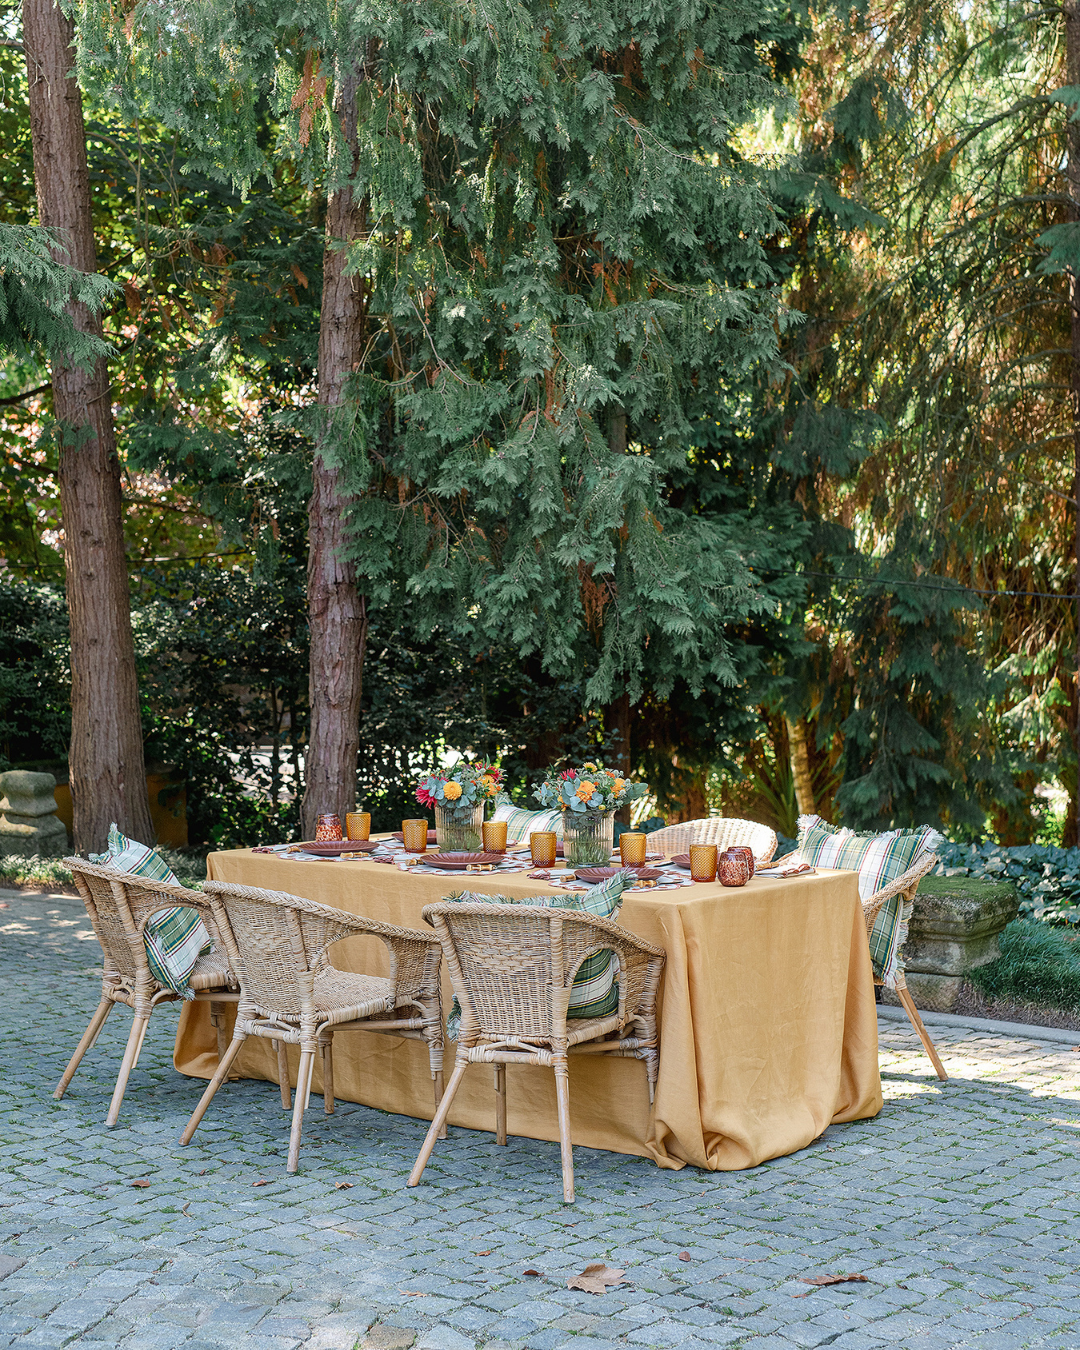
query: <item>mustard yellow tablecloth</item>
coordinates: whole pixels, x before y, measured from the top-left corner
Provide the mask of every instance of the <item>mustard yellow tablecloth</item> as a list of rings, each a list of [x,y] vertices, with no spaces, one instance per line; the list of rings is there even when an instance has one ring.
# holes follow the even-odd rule
[[[715,1171],[746,1168],[806,1146],[831,1123],[872,1117],[882,1109],[872,973],[855,872],[827,872],[779,881],[758,877],[739,890],[714,884],[625,894],[619,923],[667,951],[661,1001],[659,1078],[654,1109],[650,1112],[644,1064],[635,1060],[591,1056],[571,1059],[571,1119],[574,1144],[651,1157],[662,1167],[679,1168],[688,1163]],[[281,890],[393,924],[424,929],[421,909],[457,887],[524,896],[552,891],[523,873],[459,876],[414,875],[371,860],[299,862],[238,849],[208,856],[209,878]],[[334,1040],[335,1093],[339,1098],[430,1120],[434,1102],[424,1043],[346,1031]],[[510,1065],[507,1073],[509,1133],[547,1140],[558,1140],[553,1073],[539,1066]],[[187,1003],[180,1017],[174,1061],[179,1072],[208,1079],[217,1065],[216,1039],[206,1003]],[[450,1124],[494,1131],[493,1075],[485,1065],[468,1070],[450,1116]],[[334,949],[334,964],[356,971],[386,975],[385,948],[377,939],[349,938]],[[251,1037],[235,1063],[240,1075],[277,1082],[276,1060],[269,1042]],[[454,1047],[447,1043],[446,1074],[452,1068]],[[290,1047],[294,1084],[297,1049]]]

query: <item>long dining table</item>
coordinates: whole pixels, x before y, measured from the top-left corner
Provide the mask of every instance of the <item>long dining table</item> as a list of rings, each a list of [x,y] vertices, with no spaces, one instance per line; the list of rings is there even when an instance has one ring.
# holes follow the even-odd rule
[[[618,923],[667,952],[659,1005],[660,1062],[654,1105],[650,1107],[644,1063],[634,1059],[593,1055],[570,1060],[571,1129],[575,1145],[649,1157],[664,1168],[744,1169],[806,1147],[832,1123],[875,1117],[882,1107],[874,985],[855,872],[821,870],[787,878],[758,875],[740,889],[713,883],[626,891]],[[551,884],[520,872],[441,875],[377,863],[369,858],[301,861],[240,848],[208,855],[208,878],[283,891],[388,923],[428,931],[420,911],[456,889],[528,897],[555,893]],[[434,1106],[426,1046],[418,1041],[348,1030],[335,1038],[335,1097],[411,1117],[430,1120]],[[541,1066],[509,1065],[507,1076],[509,1133],[555,1142],[559,1138],[553,1075]],[[208,1080],[217,1066],[217,1035],[205,1002],[183,1006],[175,1044],[174,1065],[183,1074]],[[448,1123],[479,1130],[494,1131],[495,1101],[490,1074],[477,1067],[466,1073]],[[332,949],[334,965],[374,976],[388,974],[385,946],[376,937],[347,938]],[[251,1037],[234,1063],[238,1076],[278,1082],[277,1058],[269,1042]],[[290,1046],[290,1071],[295,1085],[297,1050]],[[446,1072],[452,1068],[454,1045],[447,1042]],[[451,1006],[444,962],[444,1008]],[[322,1091],[318,1062],[313,1092]]]

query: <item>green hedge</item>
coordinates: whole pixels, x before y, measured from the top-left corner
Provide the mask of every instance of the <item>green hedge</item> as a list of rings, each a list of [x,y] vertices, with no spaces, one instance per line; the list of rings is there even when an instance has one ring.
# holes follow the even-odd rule
[[[966,978],[989,998],[1056,1008],[1071,1012],[1080,1012],[1080,939],[1049,925],[1021,919],[1009,924],[1000,936],[1001,960],[970,971]]]

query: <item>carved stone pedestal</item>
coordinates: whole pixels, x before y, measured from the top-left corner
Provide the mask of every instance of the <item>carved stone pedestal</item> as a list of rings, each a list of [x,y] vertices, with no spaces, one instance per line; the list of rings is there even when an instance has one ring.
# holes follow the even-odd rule
[[[903,952],[908,987],[918,1009],[948,1013],[955,1008],[963,978],[969,970],[992,963],[1000,957],[998,935],[1018,913],[1018,898],[1014,885],[1005,881],[929,875],[923,879],[915,896],[913,914]],[[891,991],[882,990],[883,1001],[896,1006],[899,1002]]]
[[[0,774],[0,791],[3,795],[0,805],[0,854],[24,857],[63,857],[68,850],[68,836],[63,822],[56,816],[55,781],[51,774],[12,770]]]

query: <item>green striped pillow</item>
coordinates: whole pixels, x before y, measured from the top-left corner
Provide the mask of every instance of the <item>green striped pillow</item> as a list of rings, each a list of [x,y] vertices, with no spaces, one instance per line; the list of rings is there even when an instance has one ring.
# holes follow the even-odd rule
[[[532,811],[516,807],[509,803],[502,803],[497,806],[492,819],[498,821],[506,821],[508,826],[508,838],[527,843],[530,832],[555,832],[558,838],[562,839],[562,810]]]

